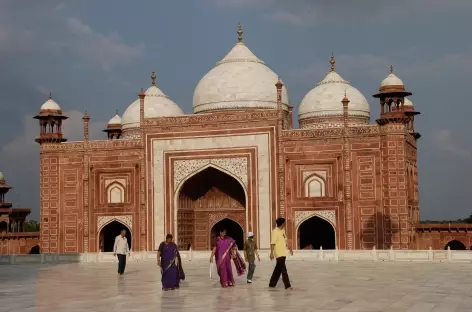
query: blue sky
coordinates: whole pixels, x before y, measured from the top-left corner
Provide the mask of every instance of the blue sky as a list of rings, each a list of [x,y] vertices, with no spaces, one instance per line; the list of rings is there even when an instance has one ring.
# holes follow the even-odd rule
[[[416,127],[423,136],[419,142],[420,207],[422,219],[455,219],[468,216],[472,211],[468,195],[472,170],[471,113],[472,42],[469,31],[472,27],[472,0],[403,0],[391,1],[369,0],[289,0],[156,0],[116,1],[2,0],[0,6],[0,169],[4,173],[8,183],[14,187],[6,198],[17,206],[32,207],[34,219],[39,216],[39,148],[33,141],[40,127],[30,118],[36,114],[50,92],[69,117],[64,130],[69,140],[79,140],[82,135],[82,114],[87,109],[92,118],[91,135],[95,138],[105,138],[101,131],[117,109],[122,113],[135,99],[140,88],[150,86],[150,73],[156,70],[158,86],[187,112],[191,112],[193,90],[202,76],[229,51],[236,41],[236,27],[239,21],[243,24],[245,41],[252,51],[282,77],[288,89],[291,103],[297,108],[303,96],[328,72],[330,53],[336,54],[336,70],[367,97],[371,106],[372,123],[379,115],[378,103],[371,97],[386,74],[391,63],[412,94],[411,100],[422,114],[417,118]]]

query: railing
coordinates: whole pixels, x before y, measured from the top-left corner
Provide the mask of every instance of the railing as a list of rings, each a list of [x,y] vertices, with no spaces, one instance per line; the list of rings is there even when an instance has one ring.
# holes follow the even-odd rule
[[[294,255],[288,258],[294,261],[374,261],[405,261],[428,262],[472,262],[472,251],[468,250],[405,250],[339,250],[321,250],[300,250],[294,251]],[[32,264],[89,263],[111,263],[116,262],[116,257],[111,253],[98,252],[98,253],[62,254],[13,255],[5,256],[0,256],[0,264]],[[205,261],[209,260],[210,251],[181,251],[181,256],[183,261]],[[157,256],[156,252],[132,252],[127,261],[134,262],[143,262],[156,261]],[[268,260],[270,255],[266,249],[259,252],[262,260]]]

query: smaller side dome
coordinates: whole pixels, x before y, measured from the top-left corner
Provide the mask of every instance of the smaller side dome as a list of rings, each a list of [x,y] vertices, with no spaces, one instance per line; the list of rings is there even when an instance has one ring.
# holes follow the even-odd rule
[[[115,116],[109,120],[108,125],[121,125],[122,121],[121,117],[118,115],[118,111]]]
[[[152,80],[152,85],[145,91],[144,106],[144,116],[147,118],[168,117],[185,115],[181,108],[166,95],[157,87],[155,82],[156,76],[154,71],[151,76]],[[138,98],[130,105],[128,107],[123,114],[121,121],[124,130],[139,127],[140,121],[140,99]]]
[[[4,183],[5,179],[4,174],[1,172],[0,173],[0,181],[3,181]]]
[[[391,65],[390,64],[389,74],[387,77],[382,80],[380,84],[379,91],[381,93],[402,92],[406,91],[404,83],[398,76],[394,74],[393,66]]]
[[[404,100],[404,106],[410,107],[414,107],[414,106],[411,100],[405,97]]]

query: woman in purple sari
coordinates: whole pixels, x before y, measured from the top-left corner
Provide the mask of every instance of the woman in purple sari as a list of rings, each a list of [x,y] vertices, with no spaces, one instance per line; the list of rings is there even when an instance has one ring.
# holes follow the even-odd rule
[[[162,284],[163,290],[171,290],[178,289],[180,284],[180,280],[184,280],[185,278],[184,272],[182,268],[182,264],[180,255],[177,246],[173,241],[173,237],[171,234],[167,234],[165,241],[161,243],[158,249],[157,254],[157,264],[161,267],[162,279]]]
[[[244,261],[240,255],[237,249],[236,242],[230,237],[226,236],[226,229],[220,230],[220,235],[216,239],[213,245],[212,252],[210,259],[210,262],[213,262],[213,257],[215,257],[217,270],[218,274],[220,277],[220,283],[223,288],[230,287],[234,286],[235,283],[232,270],[231,259],[234,263],[238,274],[238,276],[244,275],[246,269]]]

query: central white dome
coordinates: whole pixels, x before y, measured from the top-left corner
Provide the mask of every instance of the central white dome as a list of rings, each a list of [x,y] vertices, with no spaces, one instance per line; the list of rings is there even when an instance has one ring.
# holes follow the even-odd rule
[[[193,105],[194,113],[208,112],[226,109],[273,109],[277,108],[277,91],[275,85],[278,81],[278,77],[262,60],[258,59],[242,41],[242,30],[238,29],[239,41],[226,56],[213,67],[200,81],[195,90],[193,100]],[[284,104],[284,109],[287,109],[288,99],[287,91],[284,85],[282,92],[282,102]]]
[[[180,107],[159,89],[153,82],[153,85],[146,90],[144,101],[144,117],[149,118],[176,116],[184,115],[184,114]],[[140,99],[138,98],[126,109],[121,119],[122,127],[123,130],[131,128],[139,127],[140,121]]]

